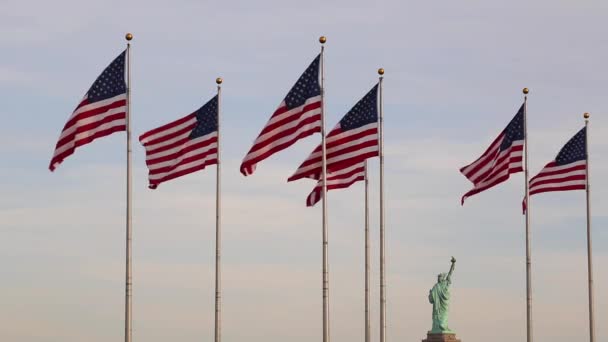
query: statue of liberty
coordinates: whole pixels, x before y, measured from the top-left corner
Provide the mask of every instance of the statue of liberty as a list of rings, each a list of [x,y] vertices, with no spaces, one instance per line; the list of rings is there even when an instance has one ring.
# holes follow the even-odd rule
[[[456,259],[452,256],[451,263],[451,267],[448,274],[442,273],[438,275],[438,280],[437,282],[430,291],[429,296],[429,302],[433,304],[432,315],[432,329],[429,333],[437,334],[446,333],[453,333],[448,327],[448,310],[450,297],[449,288],[451,284],[451,276],[454,270]]]

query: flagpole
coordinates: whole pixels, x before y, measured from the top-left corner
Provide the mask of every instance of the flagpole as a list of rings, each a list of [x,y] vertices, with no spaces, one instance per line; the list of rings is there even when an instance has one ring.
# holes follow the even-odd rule
[[[379,178],[380,182],[380,342],[386,342],[386,290],[385,267],[385,219],[384,196],[384,157],[383,134],[383,115],[382,90],[384,68],[378,69],[379,79],[379,131],[379,148],[380,174]]]
[[[221,341],[221,261],[221,181],[221,151],[220,144],[221,140],[220,127],[221,90],[222,78],[218,77],[216,80],[217,88],[217,151],[216,178],[216,244],[215,277],[215,318],[214,341],[219,342]]]
[[[364,163],[364,174],[365,196],[365,266],[365,337],[365,342],[371,342],[370,315],[370,298],[369,294],[370,282],[370,244],[369,237],[370,239],[369,228],[369,184],[367,162],[366,160]]]
[[[531,205],[529,195],[529,182],[528,159],[528,143],[527,120],[527,95],[529,91],[528,87],[523,89],[524,99],[524,131],[525,145],[524,143],[525,168],[524,172],[525,176],[525,196],[527,208],[525,213],[526,227],[526,300],[527,334],[527,342],[533,342],[532,323],[532,309],[531,286],[531,257],[530,234],[530,209]]]
[[[586,205],[587,227],[587,246],[588,268],[588,282],[589,316],[589,326],[590,342],[595,342],[594,310],[593,276],[592,257],[591,223],[590,200],[590,176],[589,167],[590,163],[588,138],[589,134],[589,123],[590,113],[584,113],[585,125],[586,132],[585,133],[586,166]]]
[[[327,217],[327,196],[326,175],[327,171],[326,158],[325,120],[325,108],[324,69],[324,45],[326,41],[326,36],[322,36],[318,39],[321,44],[321,56],[320,60],[321,76],[321,118],[322,171],[321,177],[322,183],[322,226],[323,244],[322,248],[323,260],[322,290],[323,302],[323,342],[329,342],[330,338],[329,327],[329,281],[328,258],[328,240]]]
[[[125,342],[132,342],[132,265],[131,261],[132,255],[131,245],[132,241],[132,213],[131,198],[132,193],[131,156],[132,152],[131,143],[130,110],[131,112],[130,95],[130,42],[133,38],[132,33],[127,33],[125,37],[127,41],[127,52],[126,54],[127,66],[126,99],[127,97],[126,110],[126,122],[127,144],[127,177],[126,184],[127,188],[126,195],[126,272],[125,295]]]

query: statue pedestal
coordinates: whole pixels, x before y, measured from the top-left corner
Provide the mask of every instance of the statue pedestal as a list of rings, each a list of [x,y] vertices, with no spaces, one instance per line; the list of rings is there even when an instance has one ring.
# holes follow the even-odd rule
[[[429,332],[426,339],[422,340],[422,342],[461,342],[461,340],[456,338],[455,333],[431,333]]]

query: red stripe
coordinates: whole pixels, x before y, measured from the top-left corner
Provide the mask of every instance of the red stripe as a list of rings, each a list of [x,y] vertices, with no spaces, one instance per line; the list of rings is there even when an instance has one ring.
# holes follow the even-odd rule
[[[56,149],[61,147],[72,142],[77,134],[84,133],[95,129],[103,125],[114,121],[125,120],[126,118],[126,112],[121,112],[123,113],[118,113],[104,117],[103,119],[89,124],[77,126],[75,130],[70,134],[60,139],[56,145]]]
[[[501,172],[507,172],[506,174],[494,180],[490,183],[478,188],[474,188],[461,197],[461,204],[464,204],[464,201],[466,198],[486,190],[509,179],[510,175],[511,174],[524,171],[522,170],[524,169],[520,166],[513,168],[508,167],[509,164],[506,164],[505,167],[497,171],[493,176],[497,176]]]
[[[496,146],[494,145],[498,143],[498,141],[504,139],[504,132],[501,132],[498,137],[494,140],[481,156],[473,162],[468,165],[461,168],[460,170],[468,179],[469,175],[476,173],[475,172],[480,168],[480,164],[473,170],[468,170],[465,174],[465,169],[478,162],[482,160],[487,159],[491,156],[493,160],[496,155],[500,150],[500,143]],[[481,165],[486,165],[488,161],[484,161]]]
[[[241,173],[246,176],[247,175],[253,173],[255,165],[259,162],[271,156],[275,153],[284,149],[290,146],[298,140],[304,138],[313,134],[321,131],[320,127],[314,127],[309,130],[304,131],[299,134],[291,139],[281,144],[274,146],[266,152],[242,163],[240,169]],[[251,151],[248,154],[248,155],[255,150],[252,150],[256,147],[255,144]]]
[[[148,166],[152,166],[156,164],[176,159],[180,156],[192,151],[199,149],[201,149],[213,144],[217,144],[217,136],[212,137],[212,138],[184,147],[178,151],[174,153],[164,156],[145,161]],[[187,139],[188,141],[191,139]]]
[[[167,173],[173,170],[182,165],[190,163],[195,161],[204,159],[209,156],[217,153],[217,147],[214,147],[202,154],[198,154],[181,160],[181,161],[176,164],[152,170],[149,171],[149,175],[154,175],[158,174]]]
[[[68,149],[60,154],[53,157],[48,168],[52,171],[54,171],[56,167],[54,164],[60,164],[67,157],[72,154],[76,148],[84,145],[89,143],[98,138],[109,135],[115,132],[124,131],[126,130],[126,125],[121,126],[114,126],[106,130],[100,131],[95,133],[95,134],[84,139],[79,140],[75,142],[74,146]]]
[[[346,154],[370,147],[378,146],[378,140],[369,140],[367,141],[361,142],[357,144],[352,145],[348,145],[348,142],[346,142],[342,145],[343,149],[332,151],[331,153],[327,153],[326,157],[327,163],[331,163],[333,159],[335,159],[345,154]],[[303,162],[299,169],[321,162],[322,162],[322,155],[313,159],[309,159]]]
[[[152,148],[155,145],[164,142],[168,141],[181,135],[185,135],[186,133],[190,133],[196,125],[196,121],[191,124],[179,130],[157,138],[158,139],[151,140],[145,143],[143,146]],[[167,149],[167,146],[175,145],[175,142],[170,145],[161,146],[154,149],[150,149],[151,153],[155,153],[160,152]],[[188,139],[187,135],[184,139]]]
[[[306,201],[308,207],[312,207],[321,200],[322,185],[317,184],[313,190],[308,196]],[[327,186],[327,190],[343,189],[348,187],[358,181],[364,181],[364,176],[362,175],[355,178],[350,181],[345,183],[329,184]],[[333,180],[340,179],[346,179],[357,173],[363,172],[361,169],[355,169],[355,170],[346,174],[342,175],[338,178],[334,178]],[[315,194],[314,203],[312,198]],[[330,179],[330,177],[327,178]]]
[[[549,165],[549,163],[541,172],[530,180],[530,183],[536,179],[540,177],[550,176],[563,174],[568,173],[574,171],[586,170],[586,166],[585,164],[581,165],[577,165],[566,169],[552,171],[547,168],[551,167]]]
[[[360,132],[355,133],[351,135],[346,135],[338,139],[331,141],[328,139],[326,139],[326,147],[327,151],[334,149],[343,145],[347,145],[352,142],[368,136],[377,135],[378,131],[377,127],[376,127]],[[312,164],[317,163],[322,160],[322,156],[316,156],[312,159],[311,156],[316,153],[320,153],[322,149],[321,145],[319,145],[313,151],[307,160],[306,160],[300,165],[299,169]],[[378,145],[377,139],[375,140],[370,140],[363,142],[358,145],[351,145],[354,146],[367,146]],[[338,153],[340,154],[347,149],[332,151],[327,157],[334,156]],[[336,130],[339,134],[344,133],[340,130]],[[350,131],[346,131],[347,134]],[[354,151],[352,148],[350,151]]]
[[[498,166],[502,163],[508,158],[513,161],[511,154],[519,151],[523,151],[523,146],[512,146],[508,149],[503,151],[496,156],[494,160],[491,161],[495,164],[493,166],[480,175],[474,178],[474,179],[467,177],[475,184],[481,183],[485,180],[489,179],[496,174],[495,169]],[[521,160],[521,156],[518,157],[518,159]],[[502,154],[502,156],[499,155]]]
[[[569,176],[560,178],[551,179],[540,181],[531,186],[529,190],[532,192],[534,188],[535,189],[548,184],[558,184],[571,181],[582,180],[584,181],[586,179],[586,175],[571,175],[573,176]]]
[[[369,151],[371,152],[357,154],[349,158],[337,161],[333,161],[328,158],[326,162],[327,173],[336,172],[345,168],[350,167],[367,159],[375,157],[379,155],[379,151]],[[288,182],[290,182],[304,178],[320,179],[321,171],[322,167],[317,167],[306,172],[295,174],[288,178]]]
[[[126,100],[122,99],[103,106],[96,107],[92,107],[92,108],[77,115],[69,119],[64,128],[62,132],[75,125],[80,121],[97,115],[102,114],[112,109],[119,108],[126,105]],[[80,104],[89,105],[94,105],[95,102],[89,104],[87,99]],[[74,111],[75,112],[83,106],[79,105]]]
[[[290,123],[301,119],[301,117],[310,111],[317,109],[321,107],[321,101],[317,101],[306,105],[298,112],[293,113],[290,115],[282,119],[267,125],[263,128],[258,137],[268,133],[280,127]],[[290,109],[285,106],[282,106],[276,110],[271,117],[270,122],[274,118],[294,108]]]
[[[217,159],[210,159],[203,164],[179,171],[168,175],[160,180],[152,182],[151,180],[149,187],[151,189],[157,189],[158,185],[164,182],[180,177],[206,168],[206,166],[217,164]]]
[[[297,125],[288,129],[285,129],[279,132],[276,132],[274,136],[270,137],[264,141],[255,144],[251,149],[248,154],[248,155],[275,143],[282,138],[287,137],[295,133],[301,128],[314,123],[321,120],[321,114],[317,114],[300,121],[299,121]],[[298,139],[292,141],[292,143],[298,140]],[[283,148],[290,147],[288,145]],[[320,126],[318,130],[320,133]],[[302,138],[299,134],[298,136]],[[283,146],[284,144],[279,145]]]
[[[566,186],[558,187],[548,188],[532,192],[531,190],[530,195],[547,192],[565,191],[574,190],[585,190],[585,185],[568,185],[570,186]]]
[[[191,114],[186,116],[182,118],[154,129],[151,130],[143,134],[139,137],[140,142],[148,137],[164,131],[169,130],[183,124],[192,119],[196,115],[193,113]],[[149,144],[150,142],[146,143]]]

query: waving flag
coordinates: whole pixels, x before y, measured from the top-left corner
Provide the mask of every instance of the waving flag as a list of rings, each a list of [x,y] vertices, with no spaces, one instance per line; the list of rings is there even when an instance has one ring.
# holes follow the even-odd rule
[[[547,164],[539,173],[529,181],[529,196],[539,193],[559,191],[582,190],[586,190],[587,160],[586,135],[586,128],[584,127],[573,137],[569,140],[559,152],[555,159]],[[522,205],[525,212],[526,207],[525,198]]]
[[[241,173],[246,176],[254,173],[257,163],[290,146],[300,139],[321,131],[321,107],[320,59],[320,54],[312,62],[288,93],[262,130],[244,159],[240,167]]]
[[[73,154],[76,148],[87,144],[98,138],[106,136],[119,131],[126,131],[127,88],[125,81],[125,51],[120,54],[102,73],[95,81],[74,111],[62,130],[54,151],[49,167],[52,172],[62,163],[64,159]]]
[[[523,149],[525,140],[524,127],[524,113],[525,107],[523,104],[516,115],[485,152],[474,162],[460,169],[460,172],[470,180],[474,184],[474,188],[465,194],[460,201],[463,205],[466,198],[488,189],[507,180],[511,174],[523,171],[522,163]]]
[[[326,140],[326,149],[327,171],[329,173],[361,162],[368,158],[379,156],[378,127],[378,85],[375,85],[340,121],[328,134]],[[322,169],[322,148],[320,144],[299,167],[296,171],[287,181],[294,181],[303,178],[321,179]]]
[[[169,180],[201,170],[207,166],[217,164],[218,140],[218,97],[216,96],[196,111],[182,118],[142,134],[139,139],[146,151],[146,163],[149,169],[149,188],[156,189],[158,185]]]
[[[364,162],[338,170],[328,174],[327,179],[327,191],[337,189],[342,189],[347,188],[351,185],[359,181],[363,181],[365,178],[365,169]],[[312,207],[322,199],[322,181],[319,180],[312,192],[308,196],[306,202],[308,207]]]

